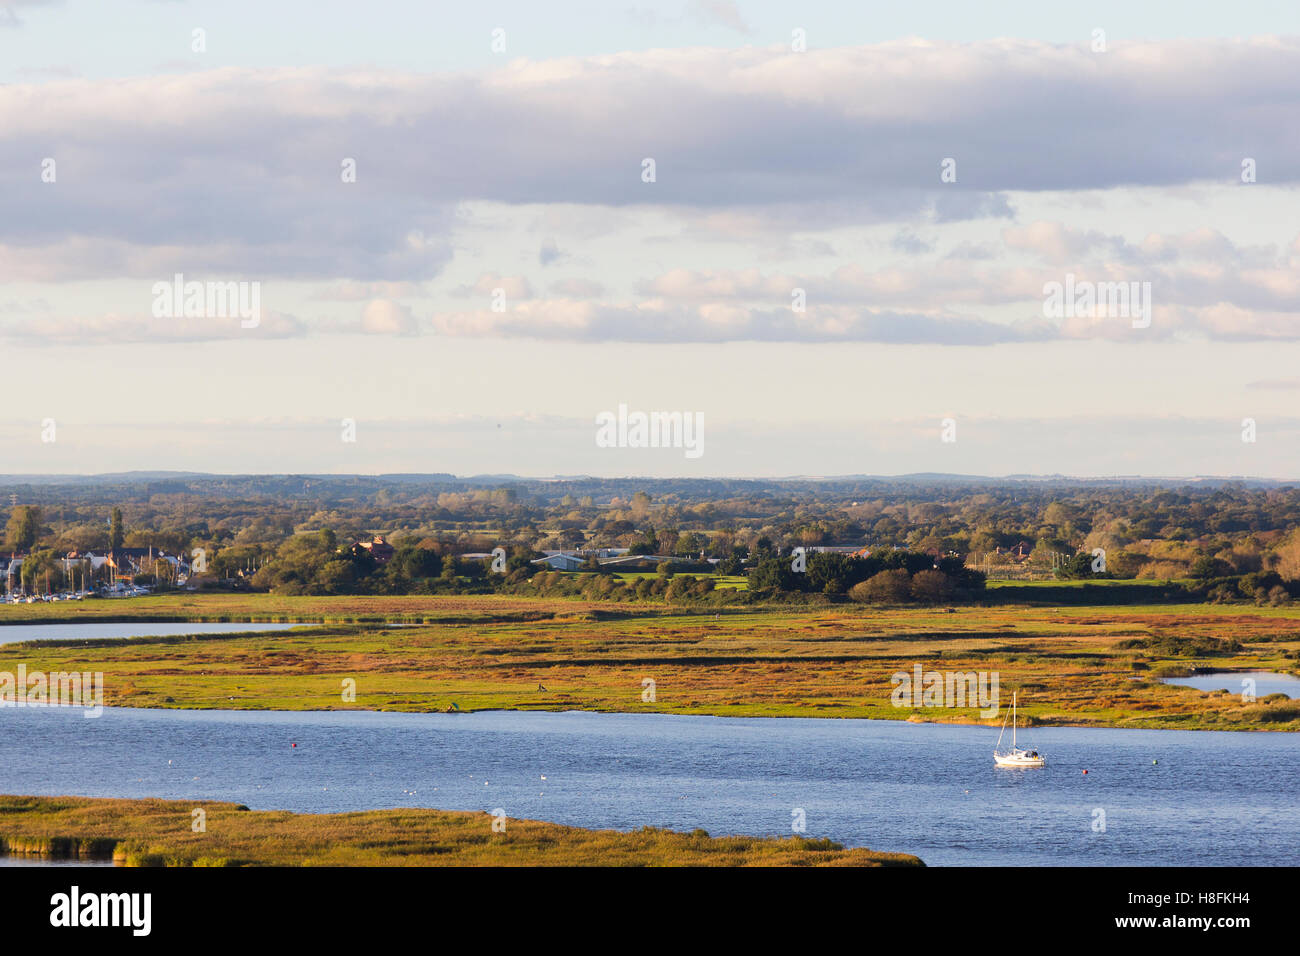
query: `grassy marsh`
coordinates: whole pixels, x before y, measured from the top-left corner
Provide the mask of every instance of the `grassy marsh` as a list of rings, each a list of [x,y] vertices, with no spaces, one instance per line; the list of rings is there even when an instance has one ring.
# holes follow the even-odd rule
[[[744,607],[704,613],[662,606],[496,597],[307,597],[186,594],[126,600],[0,608],[0,623],[69,620],[235,620],[324,622],[321,628],[238,637],[161,638],[0,646],[0,670],[102,670],[109,706],[275,709],[476,710],[480,709],[637,711],[745,716],[851,717],[980,722],[975,710],[892,707],[890,675],[919,663],[928,671],[999,671],[1002,692],[1018,688],[1027,724],[1233,730],[1300,730],[1300,702],[1260,701],[1164,684],[1158,678],[1200,669],[1296,671],[1300,655],[1300,610],[1225,605],[987,606],[881,608],[850,604],[827,607]],[[655,701],[642,700],[643,679],[655,680]],[[355,702],[342,696],[347,678],[356,681]]]
[[[923,866],[917,856],[847,848],[826,839],[727,836],[711,837],[703,831],[684,833],[650,828],[629,832],[589,830],[530,820],[505,820],[503,830],[495,830],[489,814],[415,809],[402,809],[332,814],[297,814],[279,811],[255,811],[230,803],[54,797],[0,796],[0,852],[35,856],[108,859],[127,866],[583,866]],[[204,832],[192,831],[192,812],[197,808],[205,810]]]

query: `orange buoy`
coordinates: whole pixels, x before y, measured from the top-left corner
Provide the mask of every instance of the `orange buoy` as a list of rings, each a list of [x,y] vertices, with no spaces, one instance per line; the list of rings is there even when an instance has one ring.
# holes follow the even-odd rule
[[[296,742],[291,744],[291,747],[296,748],[297,745]]]
[[[1086,770],[1085,768],[1083,771],[1082,769],[1082,774],[1086,775],[1088,772],[1087,768]]]

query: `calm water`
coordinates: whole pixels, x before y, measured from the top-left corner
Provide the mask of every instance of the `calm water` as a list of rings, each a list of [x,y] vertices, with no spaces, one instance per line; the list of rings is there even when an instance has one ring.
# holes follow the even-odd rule
[[[283,623],[251,623],[245,622],[229,623],[176,622],[166,623],[146,622],[122,623],[102,622],[98,623],[68,623],[0,625],[0,645],[37,640],[94,639],[269,631],[285,630],[303,625]]]
[[[1255,681],[1254,693],[1258,699],[1274,693],[1282,693],[1292,698],[1300,698],[1300,678],[1285,674],[1261,671],[1248,672],[1217,672],[1182,678],[1166,678],[1165,683],[1195,688],[1204,691],[1226,689],[1235,694],[1243,693],[1243,679],[1251,679]]]
[[[51,858],[7,856],[0,855],[0,867],[23,867],[36,866],[47,867],[51,866],[64,867],[110,867],[115,866],[111,860],[75,860]]]
[[[320,812],[411,806],[490,811],[587,827],[629,829],[649,825],[713,833],[790,834],[793,809],[805,810],[808,836],[828,836],[846,844],[916,853],[932,865],[1300,864],[1300,738],[1282,733],[1213,733],[1056,728],[1031,730],[1025,739],[1048,755],[1049,767],[1033,771],[994,769],[991,754],[996,734],[985,728],[834,719],[760,719],[572,713],[386,714],[362,712],[235,712],[111,709],[90,721],[76,708],[0,708],[0,792],[237,801],[256,808]],[[1096,808],[1105,809],[1106,832],[1093,832]]]

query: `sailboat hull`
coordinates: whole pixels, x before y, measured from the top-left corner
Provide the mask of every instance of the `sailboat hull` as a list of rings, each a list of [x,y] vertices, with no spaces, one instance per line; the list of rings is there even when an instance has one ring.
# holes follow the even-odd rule
[[[1045,759],[1040,756],[1031,756],[1019,753],[1007,754],[994,753],[995,765],[1002,767],[1025,768],[1045,767]]]

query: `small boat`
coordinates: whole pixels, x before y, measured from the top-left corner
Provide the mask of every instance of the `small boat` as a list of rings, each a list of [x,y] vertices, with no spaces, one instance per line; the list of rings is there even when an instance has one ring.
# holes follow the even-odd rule
[[[1035,749],[1018,748],[1016,741],[1016,705],[1017,695],[1013,691],[1013,706],[1009,716],[1012,725],[1013,737],[1011,749],[1007,751],[1001,750],[1001,744],[1006,727],[1007,718],[1004,718],[1003,726],[994,753],[995,765],[1002,767],[1032,768],[1045,766],[1045,760]]]

